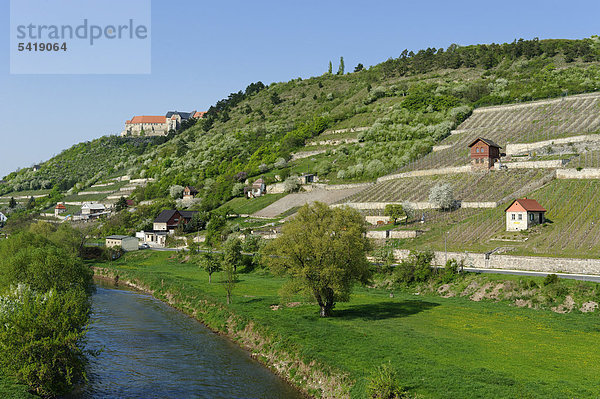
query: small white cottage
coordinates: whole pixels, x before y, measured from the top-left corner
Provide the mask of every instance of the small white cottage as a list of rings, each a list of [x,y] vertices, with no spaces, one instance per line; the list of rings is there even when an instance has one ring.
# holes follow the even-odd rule
[[[536,200],[524,198],[525,199],[517,199],[505,210],[506,216],[506,231],[519,231],[526,230],[530,227],[537,224],[541,224],[545,222],[545,213],[546,211]]]

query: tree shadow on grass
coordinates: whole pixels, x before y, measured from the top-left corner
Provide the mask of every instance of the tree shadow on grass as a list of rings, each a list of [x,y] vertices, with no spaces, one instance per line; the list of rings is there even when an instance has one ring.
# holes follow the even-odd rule
[[[405,300],[396,302],[388,301],[354,306],[344,309],[334,311],[334,317],[338,318],[349,319],[376,320],[405,317],[422,312],[440,305],[440,304],[431,302],[415,300]]]

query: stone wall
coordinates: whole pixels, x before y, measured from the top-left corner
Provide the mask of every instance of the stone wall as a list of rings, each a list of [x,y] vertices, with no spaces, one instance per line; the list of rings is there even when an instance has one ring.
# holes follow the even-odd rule
[[[450,167],[434,169],[420,170],[395,174],[391,175],[383,176],[377,179],[377,182],[392,180],[401,178],[414,177],[434,175],[439,175],[461,173],[467,173],[471,171],[471,165],[464,165],[466,166]]]
[[[358,139],[350,138],[347,138],[343,139],[334,139],[324,140],[312,141],[307,143],[306,146],[330,145],[333,146],[344,144],[359,143]]]
[[[433,203],[424,201],[425,202],[364,202],[358,203],[354,202],[332,205],[335,206],[348,206],[355,209],[366,210],[376,210],[385,209],[386,205],[391,204],[400,204],[409,203],[414,210],[436,209],[437,208]],[[495,202],[473,202],[462,201],[458,204],[462,208],[494,208],[499,205]]]
[[[600,168],[584,168],[579,171],[575,169],[561,169],[556,171],[556,177],[559,179],[600,179]]]
[[[307,151],[303,151],[295,153],[292,156],[291,161],[306,158],[324,153],[327,151],[323,149],[321,150]]]
[[[418,232],[414,230],[389,230],[385,231],[368,231],[366,235],[367,238],[376,239],[395,239],[414,238],[418,236]]]
[[[592,135],[582,135],[570,137],[547,140],[529,143],[506,144],[506,154],[509,155],[519,154],[532,151],[538,150],[548,146],[563,144],[587,142],[600,142],[600,135],[596,134]]]
[[[568,161],[564,159],[560,160],[533,161],[511,162],[502,163],[502,166],[508,169],[545,169],[562,168]]]
[[[378,225],[378,222],[382,222],[385,224],[386,224],[390,221],[390,217],[388,216],[365,216],[365,221],[370,224],[373,225]]]
[[[285,191],[284,184],[282,181],[281,183],[277,183],[266,186],[266,193],[269,194],[277,194],[284,193]]]
[[[532,271],[552,273],[596,274],[600,274],[600,259],[555,258],[549,257],[518,256],[510,255],[500,255],[492,254],[486,257],[486,254],[480,253],[452,252],[447,252],[447,259],[465,260],[465,267],[471,267],[485,269],[494,269]],[[445,265],[446,253],[443,251],[435,251],[434,265]],[[405,259],[409,255],[409,250],[395,250],[394,254],[397,260]]]
[[[432,147],[432,151],[435,152],[440,151],[451,148],[454,146],[452,145],[437,145]]]
[[[357,127],[353,128],[350,128],[334,130],[329,130],[322,133],[322,135],[328,135],[335,134],[348,133],[365,131],[369,129],[371,127]]]

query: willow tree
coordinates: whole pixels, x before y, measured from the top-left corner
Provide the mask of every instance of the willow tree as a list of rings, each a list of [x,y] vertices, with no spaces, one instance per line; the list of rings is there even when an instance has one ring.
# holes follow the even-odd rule
[[[271,269],[276,274],[290,277],[282,292],[289,294],[304,293],[314,298],[320,307],[320,317],[330,317],[336,302],[344,302],[349,300],[353,285],[358,282],[366,283],[371,275],[366,255],[371,246],[365,235],[366,231],[364,219],[356,210],[348,208],[330,208],[325,204],[317,202],[312,205],[304,205],[294,218],[283,226],[281,235],[267,245],[265,258]]]

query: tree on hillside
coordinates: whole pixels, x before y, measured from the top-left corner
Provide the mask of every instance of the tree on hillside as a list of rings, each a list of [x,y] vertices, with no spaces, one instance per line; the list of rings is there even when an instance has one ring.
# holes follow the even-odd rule
[[[330,74],[332,74],[332,63],[333,62],[329,61],[328,70],[328,74],[332,75]]]
[[[415,211],[414,207],[411,203],[407,202],[403,202],[402,204],[403,210],[406,216],[405,223],[406,224],[414,217]]]
[[[304,293],[314,298],[320,306],[320,317],[330,317],[336,302],[349,300],[352,287],[356,282],[367,283],[370,276],[369,264],[365,256],[370,247],[370,241],[365,237],[366,229],[364,220],[358,211],[348,208],[330,208],[324,203],[318,202],[301,207],[295,218],[283,225],[282,235],[265,246],[264,257],[274,274],[289,276],[289,281],[284,286],[282,292],[291,294]]]
[[[11,197],[9,203],[9,208],[13,209],[14,208],[17,206],[17,203],[15,199],[13,198],[15,197]]]
[[[429,196],[429,201],[439,208],[443,210],[449,210],[453,209],[456,205],[456,200],[454,199],[454,195],[452,185],[448,183],[441,183],[431,188]]]
[[[393,221],[394,224],[397,224],[397,220],[401,218],[406,216],[402,205],[398,204],[387,204],[385,207],[384,214],[385,216],[389,216]]]
[[[344,61],[343,57],[340,57],[340,61],[339,68],[337,74],[338,75],[343,75],[345,71],[345,68]]]
[[[211,283],[212,278],[212,274],[221,270],[222,260],[222,256],[219,254],[211,252],[207,252],[203,253],[200,253],[194,256],[194,262],[202,269],[208,273],[209,277],[209,283]]]
[[[31,196],[28,201],[27,205],[27,209],[30,210],[34,208],[36,204],[35,198],[32,196]]]
[[[235,237],[236,238],[228,238],[223,245],[223,253],[225,262],[232,265],[235,271],[237,271],[237,267],[241,265],[242,261],[242,242],[239,238]]]
[[[361,63],[360,63],[354,68],[354,72],[359,72],[363,70],[364,68],[363,64]]]
[[[115,210],[116,212],[120,212],[122,210],[127,208],[127,201],[124,196],[121,196],[115,205]]]

